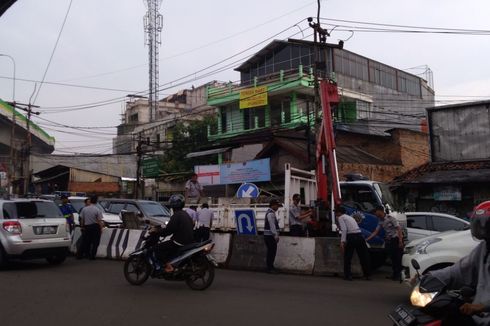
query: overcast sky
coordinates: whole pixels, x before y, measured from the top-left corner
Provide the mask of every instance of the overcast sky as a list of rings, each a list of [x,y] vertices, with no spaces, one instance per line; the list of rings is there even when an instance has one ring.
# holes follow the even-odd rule
[[[45,79],[48,83],[59,83],[102,88],[95,89],[48,84],[43,84],[37,97],[33,96],[34,104],[39,105],[42,118],[69,126],[86,126],[107,127],[119,125],[124,103],[124,95],[148,90],[148,49],[145,45],[143,18],[147,9],[143,0],[73,0],[64,28]],[[233,55],[286,29],[275,39],[284,39],[293,35],[302,39],[300,29],[306,27],[305,17],[316,16],[316,1],[305,0],[233,1],[219,0],[197,1],[172,1],[162,1],[160,12],[164,21],[160,51],[160,85],[193,73]],[[415,74],[422,73],[425,69],[408,69],[428,65],[433,72],[437,104],[453,103],[461,99],[490,99],[490,69],[490,35],[425,34],[419,33],[355,32],[345,44],[346,49]],[[43,77],[71,0],[18,0],[15,4],[0,17],[0,53],[13,56],[16,63],[16,101],[28,103],[36,83],[21,80],[41,81]],[[486,30],[490,30],[490,2],[486,0],[469,0],[464,2],[453,0],[414,0],[410,1],[384,0],[323,0],[321,16],[327,18],[402,25]],[[37,119],[37,123],[56,138],[57,153],[86,152],[109,153],[115,129],[96,129],[88,133],[67,127],[51,127],[49,122]],[[0,99],[12,100],[12,64],[6,57],[0,57]],[[188,84],[161,92],[160,98],[181,88],[202,84],[212,80],[237,81],[240,75],[232,69],[240,64],[236,63],[224,71],[199,80],[187,80]],[[215,67],[219,68],[252,54],[268,43],[267,41]],[[111,100],[111,104],[82,110],[64,112],[67,108]],[[352,33],[334,29],[329,43],[349,38]],[[303,34],[307,36],[310,32],[306,28]]]

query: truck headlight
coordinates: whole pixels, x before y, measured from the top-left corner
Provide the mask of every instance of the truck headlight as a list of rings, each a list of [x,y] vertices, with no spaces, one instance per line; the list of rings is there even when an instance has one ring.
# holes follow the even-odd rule
[[[425,293],[421,293],[420,290],[419,285],[416,285],[411,294],[410,299],[412,305],[418,307],[424,307],[432,301],[433,299],[437,294],[437,292]]]
[[[426,251],[429,246],[443,240],[440,238],[430,238],[432,239],[428,239],[420,243],[415,246],[415,253],[418,254],[427,254],[427,251]]]

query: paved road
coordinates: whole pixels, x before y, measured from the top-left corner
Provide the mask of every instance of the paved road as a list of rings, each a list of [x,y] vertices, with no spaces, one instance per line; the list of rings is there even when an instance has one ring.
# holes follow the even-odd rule
[[[122,262],[101,260],[92,261],[68,259],[62,266],[50,266],[43,262],[20,262],[0,272],[0,324],[5,326],[40,325],[134,325],[142,326],[161,325],[179,326],[220,325],[232,326],[251,325],[289,325],[302,326],[325,325],[391,325],[385,315],[397,304],[406,301],[408,289],[403,285],[384,279],[384,275],[376,275],[372,281],[362,281],[346,282],[339,278],[290,275],[272,275],[252,272],[217,270],[215,282],[209,289],[203,292],[190,291],[184,283],[150,279],[147,283],[139,287],[128,285],[122,274]]]

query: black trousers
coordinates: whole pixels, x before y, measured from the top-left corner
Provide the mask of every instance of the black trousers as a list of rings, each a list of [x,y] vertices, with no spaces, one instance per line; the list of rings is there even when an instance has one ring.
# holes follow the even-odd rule
[[[290,235],[293,236],[297,236],[301,237],[305,235],[304,227],[301,225],[295,224],[290,226]]]
[[[196,242],[202,242],[207,241],[210,237],[210,228],[202,226],[198,228],[197,228],[194,233],[194,237]]]
[[[155,250],[155,254],[158,260],[162,263],[166,263],[176,256],[178,250],[181,246],[177,245],[174,241],[170,240],[164,242],[157,245]]]
[[[399,247],[399,239],[400,238],[396,237],[385,241],[385,248],[392,262],[392,277],[395,278],[399,278],[401,277],[402,265],[402,261],[403,249]]]
[[[351,270],[351,261],[353,257],[354,251],[356,251],[359,258],[364,276],[366,277],[370,276],[371,272],[370,262],[368,250],[366,243],[361,233],[357,233],[353,234],[347,234],[346,242],[345,246],[344,255],[344,277],[348,278],[352,277]]]
[[[267,250],[266,261],[267,270],[273,270],[274,268],[274,261],[276,256],[277,250],[277,243],[273,235],[265,235],[264,238]]]
[[[86,226],[85,226],[82,232],[82,237],[81,252],[79,257],[83,257],[85,256],[91,259],[95,259],[101,236],[101,227],[97,224],[91,224]]]

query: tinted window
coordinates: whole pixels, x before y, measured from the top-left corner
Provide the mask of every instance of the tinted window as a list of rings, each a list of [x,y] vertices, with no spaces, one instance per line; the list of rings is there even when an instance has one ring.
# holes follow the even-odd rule
[[[453,230],[462,230],[464,229],[466,225],[462,222],[454,219],[446,218],[448,217],[433,216],[432,219],[434,230],[437,231],[441,232]]]
[[[60,211],[56,205],[52,202],[18,202],[14,203],[5,203],[3,210],[4,218],[17,219],[46,218],[63,218]]]
[[[133,212],[138,213],[139,211],[138,207],[136,205],[132,204],[127,204],[126,208],[124,209],[130,212]]]
[[[109,206],[109,208],[107,210],[109,213],[118,214],[124,209],[125,203],[111,203]]]
[[[366,185],[347,185],[343,184],[341,187],[341,192],[343,203],[344,205],[365,211],[372,211],[379,203],[376,197],[372,188]]]
[[[80,212],[81,209],[85,206],[84,201],[83,199],[70,199],[70,202],[73,207],[76,211],[76,212]]]
[[[156,203],[142,203],[140,204],[141,208],[142,209],[145,216],[168,216],[170,215],[168,211],[161,205],[160,204],[155,202]]]
[[[409,215],[411,216],[407,216],[407,227],[419,229],[428,229],[427,225],[426,216],[420,215]]]

